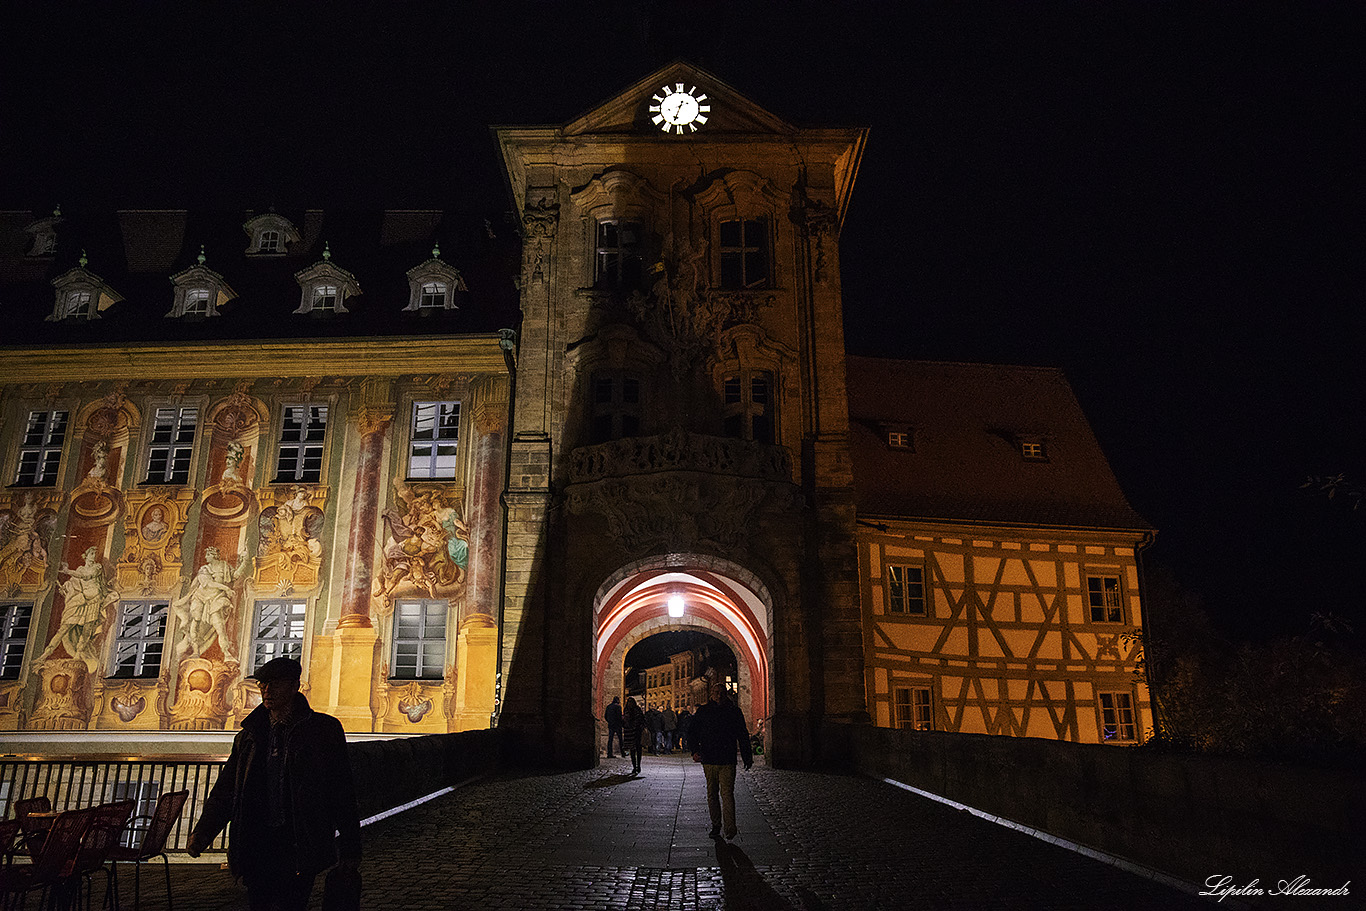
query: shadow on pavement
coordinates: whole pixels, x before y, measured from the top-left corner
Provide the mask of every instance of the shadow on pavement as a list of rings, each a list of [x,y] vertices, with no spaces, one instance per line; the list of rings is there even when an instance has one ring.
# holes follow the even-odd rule
[[[755,867],[746,853],[739,846],[717,839],[716,844],[717,857],[724,886],[724,908],[733,911],[748,909],[767,911],[820,911],[822,906],[818,903],[799,909],[774,890]]]
[[[617,773],[604,776],[598,779],[588,782],[583,785],[583,789],[590,789],[608,787],[623,783],[632,780],[637,776],[628,773],[626,774]]]

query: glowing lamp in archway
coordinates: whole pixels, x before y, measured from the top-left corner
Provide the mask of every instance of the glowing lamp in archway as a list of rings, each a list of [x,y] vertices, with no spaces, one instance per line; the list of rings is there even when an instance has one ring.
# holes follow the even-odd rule
[[[671,618],[681,618],[685,612],[685,604],[683,598],[678,595],[673,595],[668,598],[667,604],[668,608],[668,613]]]

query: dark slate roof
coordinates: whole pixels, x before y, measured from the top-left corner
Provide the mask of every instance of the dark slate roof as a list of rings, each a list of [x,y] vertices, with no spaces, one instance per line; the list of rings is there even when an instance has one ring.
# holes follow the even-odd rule
[[[1129,505],[1064,375],[1058,369],[992,365],[894,360],[851,356],[847,359],[852,455],[859,516],[959,521],[968,523],[1117,529],[1149,531],[1152,527]],[[1048,461],[1025,461],[1019,450],[1021,436],[1044,442]],[[909,429],[913,435],[913,450],[891,449],[887,444],[888,429]]]
[[[520,325],[516,280],[520,264],[520,239],[512,224],[486,222],[482,217],[430,211],[278,211],[296,227],[301,239],[281,257],[247,255],[250,239],[242,225],[266,210],[176,211],[62,212],[54,257],[28,257],[32,237],[24,228],[48,213],[0,211],[0,345],[20,345],[432,335],[487,333]],[[51,281],[76,266],[83,250],[88,258],[87,269],[125,299],[102,312],[100,320],[47,322],[56,296]],[[238,296],[210,319],[165,318],[173,304],[172,276],[194,265],[203,244],[207,267],[220,275]],[[321,261],[325,244],[333,265],[355,276],[362,293],[345,301],[348,314],[295,315],[303,293],[293,275]],[[441,260],[460,271],[469,292],[456,294],[458,309],[435,312],[403,312],[409,301],[408,271],[430,259],[434,243],[439,243]]]

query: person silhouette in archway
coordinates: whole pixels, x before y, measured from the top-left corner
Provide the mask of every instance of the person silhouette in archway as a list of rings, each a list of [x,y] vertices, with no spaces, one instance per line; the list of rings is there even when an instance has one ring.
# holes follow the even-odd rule
[[[722,682],[711,683],[709,701],[698,708],[689,728],[690,747],[694,761],[702,762],[707,788],[707,798],[711,824],[710,837],[716,838],[724,834],[726,841],[735,838],[737,831],[735,814],[734,791],[738,750],[747,771],[752,766],[752,748],[743,712],[732,701]]]
[[[641,770],[641,740],[645,725],[645,718],[643,713],[633,697],[628,697],[623,715],[622,731],[623,737],[623,751],[628,752],[632,762],[634,774],[639,774]]]

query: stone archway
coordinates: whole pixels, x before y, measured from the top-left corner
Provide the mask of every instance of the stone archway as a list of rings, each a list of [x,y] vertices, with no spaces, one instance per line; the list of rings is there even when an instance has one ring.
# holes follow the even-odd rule
[[[753,573],[730,561],[697,555],[673,554],[640,561],[621,568],[601,585],[594,600],[594,713],[600,724],[610,685],[620,679],[624,657],[633,645],[652,634],[670,630],[694,630],[707,633],[725,641],[737,658],[741,707],[752,730],[772,713],[771,633],[772,629],[772,601],[767,588]],[[669,616],[669,599],[680,595],[683,602],[683,616]]]

